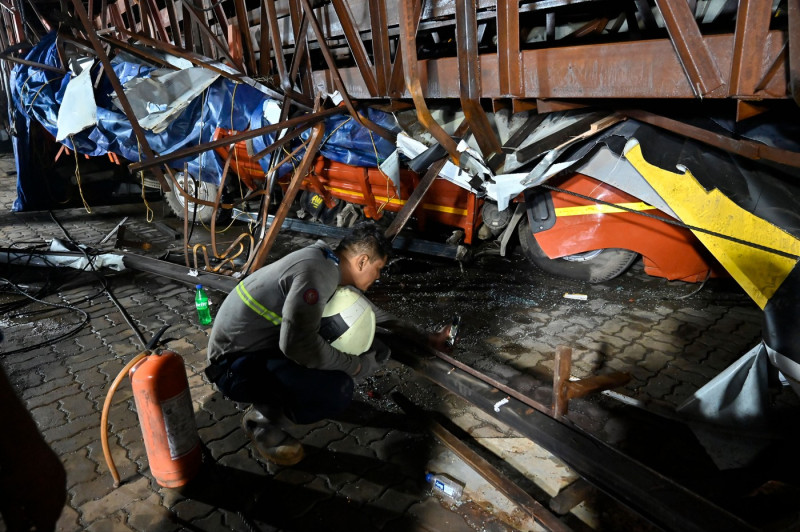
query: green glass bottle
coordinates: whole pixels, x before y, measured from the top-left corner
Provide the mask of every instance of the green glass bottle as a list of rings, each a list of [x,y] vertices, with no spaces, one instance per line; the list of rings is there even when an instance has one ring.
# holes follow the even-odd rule
[[[213,320],[210,313],[208,296],[204,290],[202,285],[198,284],[196,288],[195,300],[198,317],[200,324],[205,325],[211,324]]]

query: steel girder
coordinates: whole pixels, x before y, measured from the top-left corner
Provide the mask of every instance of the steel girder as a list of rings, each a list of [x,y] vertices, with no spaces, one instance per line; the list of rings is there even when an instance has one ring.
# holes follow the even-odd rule
[[[519,61],[501,63],[502,54],[485,54],[480,56],[481,98],[494,98],[588,99],[599,98],[632,99],[685,99],[698,97],[695,86],[684,70],[669,38],[643,41],[575,46],[521,51]],[[739,79],[743,61],[737,62],[736,87],[740,88],[736,97],[746,99],[781,99],[789,96],[786,80],[786,67],[782,62],[774,70],[769,67],[781,55],[786,41],[786,32],[769,30],[760,42],[761,46],[746,53],[736,49],[734,34],[704,36],[701,41],[716,65],[716,72],[725,74],[723,86],[730,85],[730,74],[734,65],[734,57],[745,57],[750,70],[761,73],[751,77],[759,81],[752,87],[760,90],[749,92]],[[453,57],[418,61],[425,98],[460,98],[458,58]],[[338,69],[347,90],[355,98],[364,99],[371,98],[356,68]],[[331,92],[324,72],[314,72],[314,83],[318,90]],[[508,72],[519,72],[519,86],[512,95],[504,84],[510,83]],[[714,90],[703,97],[718,99],[731,97],[727,91]],[[411,97],[407,92],[402,97]]]

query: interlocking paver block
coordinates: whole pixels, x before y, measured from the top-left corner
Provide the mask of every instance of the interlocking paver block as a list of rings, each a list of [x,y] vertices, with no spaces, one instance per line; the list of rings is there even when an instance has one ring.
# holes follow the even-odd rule
[[[125,524],[126,516],[123,512],[119,512],[111,516],[98,520],[86,527],[86,532],[129,532],[133,530]]]
[[[63,425],[67,420],[67,416],[59,407],[58,401],[43,406],[31,409],[30,413],[40,430],[50,427]]]
[[[75,394],[80,393],[80,385],[69,377],[68,380],[71,381],[62,386],[40,394],[32,395],[26,399],[29,408],[34,408],[52,403]]]
[[[181,530],[181,525],[175,523],[169,510],[161,505],[160,497],[156,494],[152,494],[146,499],[135,501],[125,507],[128,516],[128,526],[135,530],[142,532],[169,532]]]
[[[81,393],[66,397],[60,400],[60,407],[67,415],[70,420],[74,420],[91,414],[95,414],[98,410],[93,401],[89,400],[85,394]]]
[[[119,488],[114,489],[109,493],[100,499],[89,501],[81,506],[81,518],[86,523],[90,523],[111,513],[115,513],[131,504],[134,501],[145,499],[151,495],[150,487],[150,483],[146,478],[142,477],[131,482],[122,484]]]

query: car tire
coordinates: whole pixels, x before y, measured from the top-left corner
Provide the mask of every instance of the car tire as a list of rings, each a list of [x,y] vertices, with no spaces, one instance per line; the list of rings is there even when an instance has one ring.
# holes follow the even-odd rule
[[[528,220],[524,217],[518,227],[518,232],[521,248],[525,256],[535,267],[544,272],[557,276],[593,283],[601,283],[612,279],[620,275],[628,269],[638,257],[637,253],[629,250],[616,248],[600,249],[560,258],[552,259],[548,257],[539,245],[529,227]]]
[[[205,182],[197,182],[190,176],[186,189],[189,194],[202,200],[215,201],[217,196],[218,189],[217,185]],[[214,215],[214,207],[195,203],[190,201],[188,207],[188,217],[189,221],[206,224],[210,223]],[[184,217],[184,211],[186,200],[182,195],[171,190],[164,195],[170,208],[177,217],[182,220]],[[186,181],[184,172],[178,172],[174,175],[180,186],[184,188],[184,182]],[[196,205],[196,215],[194,211]]]

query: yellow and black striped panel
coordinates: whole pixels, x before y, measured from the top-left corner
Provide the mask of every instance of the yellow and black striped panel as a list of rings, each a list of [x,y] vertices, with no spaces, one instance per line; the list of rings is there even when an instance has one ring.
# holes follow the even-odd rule
[[[706,190],[687,169],[682,173],[671,172],[650,164],[644,158],[639,144],[631,140],[625,151],[625,157],[647,181],[676,214],[683,223],[761,246],[761,248],[698,231],[693,231],[698,238],[762,310],[798,262],[797,258],[800,254],[800,240],[782,229],[740,207],[718,190]],[[780,254],[762,248],[768,248],[784,253]]]

